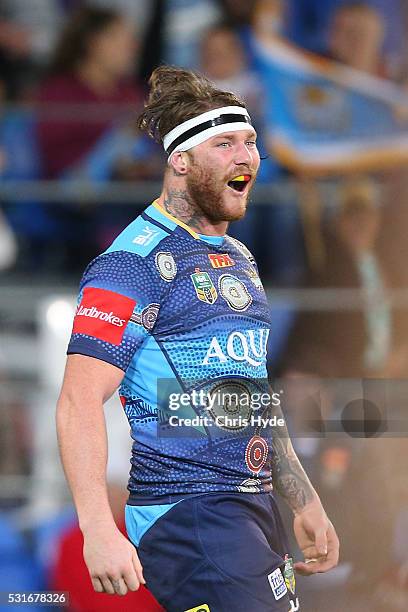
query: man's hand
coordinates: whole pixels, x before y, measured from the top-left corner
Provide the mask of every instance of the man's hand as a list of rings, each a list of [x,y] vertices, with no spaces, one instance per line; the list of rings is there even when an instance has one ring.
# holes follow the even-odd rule
[[[308,575],[325,572],[333,568],[337,565],[339,557],[339,541],[335,530],[332,524],[329,520],[323,508],[319,499],[316,499],[306,505],[302,511],[295,516],[294,523],[294,532],[299,546],[302,551],[305,558],[305,562],[295,563],[294,567],[299,574]]]
[[[83,532],[84,536],[84,557],[92,582],[95,591],[121,595],[125,595],[129,590],[136,591],[141,584],[145,584],[142,567],[134,546],[119,530],[116,526],[107,526],[103,524],[98,524],[87,527]]]

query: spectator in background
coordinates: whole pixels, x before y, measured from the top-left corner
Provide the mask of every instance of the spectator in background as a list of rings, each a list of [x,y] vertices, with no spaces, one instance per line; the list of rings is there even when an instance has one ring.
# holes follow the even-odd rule
[[[63,31],[50,65],[49,75],[40,89],[38,97],[39,107],[38,136],[45,178],[69,181],[80,179],[96,183],[101,183],[114,179],[131,179],[152,177],[159,171],[161,155],[157,146],[136,135],[133,118],[141,99],[141,87],[132,80],[136,43],[133,26],[120,14],[108,9],[85,7],[74,14]],[[58,226],[53,235],[59,234],[59,242],[65,246],[63,266],[75,269],[98,251],[105,248],[117,231],[127,224],[134,213],[121,206],[105,206],[96,213],[91,207],[83,208],[58,205],[50,214],[57,218]]]
[[[258,0],[255,6],[252,18],[252,26],[254,31],[255,37],[261,40],[273,40],[277,37],[284,36],[285,27],[287,15],[286,6],[283,0]]]
[[[327,38],[331,20],[336,11],[341,11],[342,7],[357,6],[357,2],[350,2],[350,0],[307,0],[289,0],[287,4],[288,8],[288,22],[287,33],[290,39],[299,46],[320,54],[327,54]],[[397,78],[403,66],[403,57],[405,53],[406,23],[406,3],[402,0],[368,0],[360,2],[360,6],[371,7],[381,15],[386,25],[386,34],[383,48],[387,74]]]
[[[258,4],[260,0],[217,0],[222,10],[224,19],[233,26],[243,42],[245,47],[250,54],[251,51],[251,35],[252,21],[255,8]]]
[[[5,99],[6,93],[6,86],[2,87],[0,82],[0,183],[27,181],[37,180],[40,175],[40,168],[35,123],[32,109],[20,107],[7,108]],[[6,202],[4,207],[5,219],[0,224],[0,269],[7,268],[15,263],[18,258],[17,265],[21,264],[27,254],[27,244],[36,245],[28,255],[27,262],[35,267],[35,257],[32,252],[40,250],[39,244],[49,240],[50,230],[45,209],[39,202],[24,198],[11,202]]]
[[[38,134],[43,158],[45,178],[59,178],[63,172],[77,168],[115,121],[129,117],[140,102],[141,94],[140,87],[130,80],[136,48],[133,30],[126,20],[117,13],[108,9],[84,8],[78,11],[66,25],[59,41],[50,65],[49,75],[40,89],[38,98],[41,112]]]
[[[399,489],[403,467],[408,452],[406,440],[370,437],[363,432],[358,436],[319,436],[327,423],[341,423],[346,405],[354,411],[356,422],[363,414],[367,431],[374,422],[369,406],[355,399],[363,386],[365,400],[367,387],[358,381],[370,378],[408,378],[408,336],[404,316],[393,307],[388,296],[392,277],[378,248],[383,216],[379,191],[371,180],[354,178],[340,185],[338,205],[325,229],[326,259],[324,269],[311,275],[307,287],[337,290],[354,289],[354,308],[348,308],[347,301],[343,306],[341,296],[334,296],[340,308],[305,311],[300,313],[292,329],[281,362],[280,372],[287,384],[286,400],[287,416],[294,429],[295,449],[306,465],[304,454],[312,462],[325,504],[336,521],[344,546],[342,559],[354,561],[349,586],[364,594],[367,609],[378,609],[373,605],[379,601],[378,594],[372,600],[372,592],[393,562],[392,539],[397,519],[401,519]],[[398,406],[393,398],[389,413],[390,423],[398,416]],[[378,392],[373,401],[380,407],[382,398],[378,381],[373,381]],[[364,474],[359,487],[354,484]],[[394,610],[390,605],[379,610]],[[304,439],[301,432],[308,432]]]
[[[223,13],[216,0],[153,0],[149,24],[146,30],[143,44],[141,65],[139,72],[142,79],[147,80],[154,68],[162,63],[180,66],[191,69],[197,69],[199,65],[200,41],[202,34],[210,27],[218,22],[223,17]]]
[[[363,2],[352,2],[340,7],[334,11],[328,37],[328,53],[329,57],[348,66],[375,76],[388,77],[383,54],[383,48],[386,26],[385,21],[381,14],[367,3]]]
[[[49,55],[54,45],[63,20],[64,14],[62,3],[58,0],[8,0],[0,0],[0,79],[6,83],[7,98],[14,100],[24,96],[32,87],[36,79],[48,60]]]
[[[324,377],[328,355],[333,363],[330,376],[342,378],[378,377],[387,376],[405,376],[407,372],[407,340],[404,322],[392,308],[387,297],[390,274],[386,271],[377,249],[377,243],[380,233],[382,212],[379,205],[376,189],[370,181],[360,179],[347,184],[340,190],[340,206],[325,235],[326,249],[326,263],[322,273],[310,275],[308,287],[355,289],[361,291],[361,306],[356,310],[341,309],[336,311],[308,312],[300,313],[290,336],[282,362],[282,369],[285,373],[296,371]],[[309,360],[310,353],[320,352],[320,359]]]
[[[113,10],[120,14],[135,28],[137,39],[141,41],[145,38],[147,28],[150,24],[155,3],[153,1],[121,0],[87,0],[87,6],[95,7]],[[140,52],[135,59],[135,64],[136,74],[140,71],[141,64],[144,58]]]
[[[152,3],[135,0],[87,0],[87,6],[98,8],[113,10],[124,17],[127,20],[131,22],[136,31],[139,38],[143,33],[146,27],[152,11]]]
[[[258,0],[218,0],[220,6],[221,6],[226,19],[237,28],[250,25],[254,8],[258,2]]]
[[[258,145],[262,151],[263,93],[262,85],[257,73],[250,69],[244,46],[238,33],[234,26],[223,22],[208,29],[202,36],[200,50],[200,71],[221,89],[234,92],[244,99],[258,133]],[[252,207],[248,210],[244,221],[232,224],[232,236],[246,244],[256,257],[262,258],[257,244],[259,211]],[[264,165],[259,172],[258,180],[263,178],[265,174]]]
[[[243,45],[235,28],[226,24],[220,24],[208,29],[201,39],[201,53],[200,70],[220,88],[236,93],[245,100],[255,125],[261,121],[263,94],[262,86],[258,75],[249,68]]]

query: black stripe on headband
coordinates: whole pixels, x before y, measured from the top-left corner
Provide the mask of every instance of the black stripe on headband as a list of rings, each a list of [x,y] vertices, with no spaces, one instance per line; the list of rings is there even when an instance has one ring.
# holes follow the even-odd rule
[[[177,146],[198,134],[212,127],[224,124],[231,123],[244,122],[251,125],[251,120],[247,115],[235,114],[224,114],[200,124],[188,130],[175,139],[169,146],[167,150],[168,155],[171,155]]]

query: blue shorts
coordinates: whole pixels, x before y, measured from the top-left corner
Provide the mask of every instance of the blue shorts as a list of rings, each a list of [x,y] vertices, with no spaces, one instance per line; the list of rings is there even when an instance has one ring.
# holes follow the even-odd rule
[[[211,493],[186,499],[177,504],[157,520],[141,539],[138,550],[148,588],[168,612],[291,612],[300,610],[299,601],[295,594],[294,581],[285,558],[289,552],[285,533],[277,506],[272,494],[239,493],[235,494]]]

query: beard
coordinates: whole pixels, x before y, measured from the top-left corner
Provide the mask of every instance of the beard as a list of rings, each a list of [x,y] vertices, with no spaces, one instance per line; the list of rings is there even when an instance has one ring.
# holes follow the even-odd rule
[[[213,223],[236,221],[244,217],[249,199],[249,194],[252,188],[252,184],[248,189],[246,195],[241,199],[237,199],[235,207],[229,206],[225,201],[228,180],[232,180],[230,176],[223,179],[214,177],[214,172],[194,162],[193,156],[191,155],[192,164],[191,171],[186,178],[186,184],[189,202],[204,215],[207,219]],[[248,173],[248,168],[238,170],[236,175]]]

